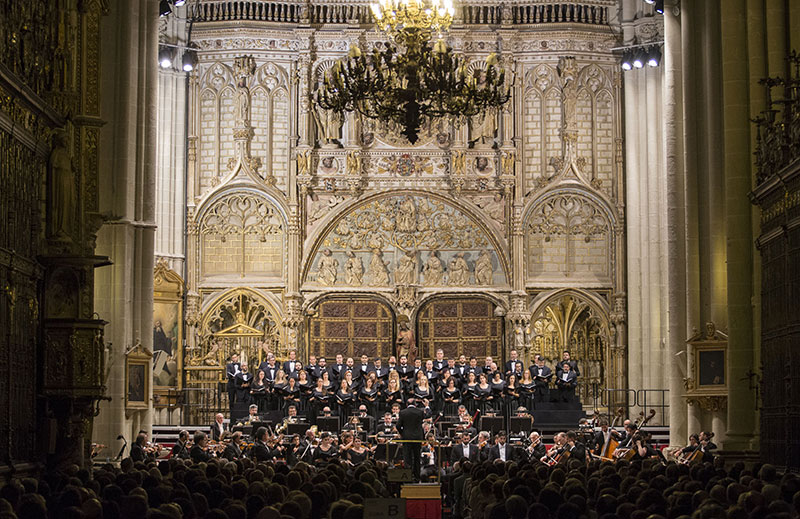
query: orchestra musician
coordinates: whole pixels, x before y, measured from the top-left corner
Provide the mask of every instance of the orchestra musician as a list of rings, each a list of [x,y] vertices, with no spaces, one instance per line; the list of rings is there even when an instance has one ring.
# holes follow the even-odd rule
[[[148,456],[145,450],[147,441],[147,434],[144,432],[139,432],[130,450],[130,457],[133,462],[144,462],[147,460]]]
[[[224,416],[220,413],[215,414],[215,421],[211,424],[210,428],[211,438],[214,441],[220,441],[225,433],[228,432],[228,429],[224,422]]]
[[[485,461],[489,459],[489,451],[491,447],[490,442],[490,433],[486,431],[481,431],[478,433],[477,442],[478,452],[477,457],[475,461],[480,462]]]
[[[246,425],[251,425],[256,422],[262,421],[258,415],[258,406],[255,404],[251,404],[248,409],[248,415],[244,423]]]
[[[450,460],[452,465],[464,459],[474,462],[478,455],[478,446],[474,444],[470,441],[470,434],[467,432],[462,432],[459,437],[460,443],[459,443],[451,447],[451,456]]]
[[[179,459],[190,459],[190,453],[189,449],[187,445],[189,438],[189,432],[186,430],[180,430],[177,442],[173,446],[171,452],[171,457]]]
[[[587,459],[588,455],[585,447],[582,443],[578,441],[577,435],[575,431],[568,431],[566,434],[566,444],[565,448],[570,452],[570,459],[575,459],[585,464],[588,460]]]
[[[242,435],[242,431],[235,431],[232,436],[230,443],[228,443],[222,453],[222,457],[229,461],[233,461],[242,457],[241,443]]]
[[[326,432],[323,432],[320,437],[320,444],[316,449],[313,456],[314,462],[320,461],[327,461],[338,456],[338,449],[333,444],[333,439],[330,433]]]
[[[515,459],[514,449],[515,448],[507,444],[505,431],[499,431],[496,436],[496,441],[495,445],[491,446],[489,450],[489,461],[493,461],[499,459],[505,462]]]
[[[208,462],[212,457],[207,448],[208,436],[203,431],[199,431],[194,434],[193,441],[194,444],[190,450],[190,457],[192,461],[196,463],[203,462]]]
[[[437,456],[436,449],[437,442],[434,431],[429,431],[425,437],[425,442],[421,445],[420,455],[421,457],[420,462],[421,468],[420,477],[423,481],[438,474],[440,478],[443,474],[437,466],[436,457]]]
[[[270,449],[267,445],[267,438],[268,432],[266,427],[259,427],[254,434],[255,441],[250,455],[255,459],[256,462],[267,461],[273,459]]]
[[[546,448],[539,433],[534,431],[529,434],[529,444],[526,448],[520,449],[519,457],[521,461],[537,462],[546,455]]]

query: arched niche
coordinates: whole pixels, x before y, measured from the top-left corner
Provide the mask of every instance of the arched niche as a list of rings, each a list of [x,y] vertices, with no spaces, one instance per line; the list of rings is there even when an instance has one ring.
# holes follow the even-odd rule
[[[395,314],[390,304],[381,298],[364,294],[348,296],[329,296],[321,298],[313,305],[314,311],[308,319],[308,329],[309,337],[308,354],[325,358],[330,365],[337,354],[357,358],[366,353],[370,358],[380,357],[384,360],[394,354],[395,334]]]
[[[347,209],[322,229],[313,244],[303,266],[302,276],[304,287],[364,287],[387,288],[399,285],[431,287],[508,287],[508,262],[502,246],[496,235],[490,232],[484,223],[467,209],[444,197],[415,191],[402,191],[375,195]]]
[[[490,355],[500,367],[503,362],[504,326],[503,317],[496,315],[497,304],[488,297],[459,295],[442,295],[431,297],[422,304],[416,316],[417,324],[416,343],[419,357],[426,359],[433,359],[437,349],[443,349],[446,358],[457,358],[462,354],[468,358],[473,355],[480,359]]]
[[[614,216],[603,200],[579,189],[561,189],[548,193],[530,205],[524,217],[525,254],[527,279],[538,281],[563,282],[566,278],[572,283],[597,283],[611,286],[614,270]]]
[[[577,361],[580,373],[578,394],[587,405],[592,400],[594,389],[614,387],[613,380],[614,374],[605,368],[614,365],[611,358],[610,325],[608,311],[597,296],[577,290],[560,290],[544,298],[535,305],[531,316],[532,354],[539,354],[545,359],[545,363],[555,371],[556,362],[561,359],[564,350],[569,350],[571,357]]]
[[[224,192],[207,202],[201,210],[197,219],[200,242],[200,272],[203,277],[225,276],[240,278],[247,276],[280,279],[284,279],[286,242],[285,218],[278,205],[269,198],[253,190],[235,190]]]

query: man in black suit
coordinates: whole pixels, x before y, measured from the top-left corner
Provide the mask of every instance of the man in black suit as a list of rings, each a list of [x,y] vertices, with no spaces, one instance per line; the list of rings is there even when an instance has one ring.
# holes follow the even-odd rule
[[[466,377],[470,372],[475,374],[476,380],[483,371],[483,369],[477,365],[477,358],[473,356],[469,360],[469,365],[465,372],[464,380],[466,380]]]
[[[458,377],[458,379],[462,384],[466,379],[467,368],[469,367],[465,354],[460,355],[457,365],[455,363],[455,371],[454,375]]]
[[[147,439],[146,433],[140,432],[137,436],[135,441],[131,447],[130,452],[130,457],[133,462],[145,462],[147,458],[147,454],[145,450]]]
[[[430,384],[432,389],[436,387],[438,381],[439,375],[439,371],[434,368],[434,364],[432,360],[427,360],[425,364],[424,370],[423,370]]]
[[[182,459],[190,459],[190,454],[189,450],[187,447],[187,442],[189,438],[189,432],[185,430],[179,431],[179,437],[177,442],[173,446],[171,452],[171,458]]]
[[[239,361],[239,357],[236,353],[231,356],[231,362],[226,365],[227,384],[226,389],[228,394],[230,411],[231,411],[236,400],[236,390],[235,379],[241,368]]]
[[[516,351],[515,349],[510,351],[510,359],[505,363],[505,367],[504,372],[506,375],[510,374],[516,370],[516,362],[519,361],[517,349]]]
[[[556,368],[556,375],[559,379],[565,363],[569,364],[571,371],[575,373],[576,376],[580,376],[580,372],[576,361],[571,359],[570,351],[564,349],[562,356],[562,360],[557,363]]]
[[[535,357],[535,364],[530,367],[531,376],[534,379],[535,387],[536,402],[549,402],[550,398],[549,391],[549,384],[552,377],[552,372],[550,368],[544,364],[543,358],[538,353]]]
[[[265,377],[269,382],[273,382],[278,370],[280,369],[276,362],[274,355],[270,353],[266,358],[268,359],[260,364],[259,369],[265,372]]]
[[[331,366],[331,375],[332,381],[334,380],[338,383],[342,380],[346,366],[345,366],[342,354],[337,354],[335,363]]]
[[[443,350],[439,348],[436,352],[436,357],[433,361],[433,369],[438,372],[441,372],[447,365],[447,359],[445,359]]]
[[[530,443],[526,448],[517,450],[517,456],[520,462],[524,461],[532,463],[538,463],[546,454],[546,448],[538,432],[534,431],[530,433],[529,438]]]
[[[237,395],[236,397],[238,402],[250,403],[250,386],[252,382],[253,376],[248,370],[248,366],[247,363],[241,363],[241,371],[236,375],[235,382]]]
[[[283,362],[283,370],[288,377],[296,375],[297,367],[298,363],[296,359],[296,350],[290,350],[288,356],[289,354],[289,360]]]
[[[489,450],[489,461],[493,461],[499,459],[504,462],[513,460],[515,459],[514,448],[506,443],[506,435],[505,431],[499,431],[496,438],[497,442]]]
[[[424,434],[422,425],[424,417],[424,413],[417,405],[417,399],[411,399],[407,408],[400,411],[397,426],[398,432],[402,440],[413,440],[403,443],[403,449],[404,465],[412,469],[413,480],[418,483],[420,478],[421,446],[421,442],[424,438]]]
[[[362,384],[366,379],[369,372],[372,371],[372,367],[369,361],[369,357],[365,354],[362,354],[360,358],[360,363],[357,371],[353,373],[353,377],[361,380]]]
[[[571,370],[570,364],[566,362],[562,364],[562,369],[556,381],[559,392],[559,400],[562,402],[571,403],[574,398],[574,393],[577,386],[577,376],[575,372]]]
[[[241,444],[242,431],[237,431],[233,433],[231,438],[231,442],[226,446],[222,454],[222,457],[229,461],[233,461],[242,457]]]
[[[461,442],[451,447],[451,458],[450,460],[453,465],[457,462],[465,458],[473,462],[477,456],[478,452],[477,446],[470,442],[470,435],[466,432],[461,434],[460,438]]]
[[[256,430],[255,437],[255,441],[252,450],[252,457],[255,459],[256,463],[263,461],[269,461],[273,459],[270,449],[266,444],[267,430],[265,427],[260,427]]]
[[[196,463],[203,462],[208,462],[211,458],[210,454],[206,451],[207,441],[208,440],[207,435],[203,432],[196,432],[194,435],[194,444],[190,451],[191,460]]]
[[[316,380],[322,377],[325,372],[329,372],[329,379],[333,382],[333,377],[331,374],[325,358],[321,357],[315,365],[310,365],[310,377],[314,384]]]
[[[567,442],[566,447],[570,454],[569,460],[577,460],[584,464],[588,463],[586,458],[587,453],[584,445],[577,440],[577,434],[573,431],[568,431],[566,434]]]
[[[380,357],[376,357],[373,364],[373,369],[379,382],[386,383],[389,373],[389,368],[382,366],[382,361]]]
[[[224,423],[224,416],[220,413],[216,413],[215,420],[210,427],[211,437],[213,441],[221,441],[222,437],[228,430]]]

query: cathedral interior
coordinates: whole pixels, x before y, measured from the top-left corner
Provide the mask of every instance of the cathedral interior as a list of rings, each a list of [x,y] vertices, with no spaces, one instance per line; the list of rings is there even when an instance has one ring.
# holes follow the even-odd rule
[[[125,441],[160,424],[208,424],[227,404],[225,366],[234,352],[252,366],[297,351],[297,359],[396,355],[410,336],[420,359],[490,356],[505,363],[514,349],[527,367],[537,354],[552,366],[567,349],[582,368],[576,395],[587,414],[623,406],[630,417],[656,407],[655,423],[668,429],[669,445],[685,445],[690,434],[711,429],[723,455],[800,469],[800,308],[800,6],[792,1],[496,0],[458,1],[446,41],[470,72],[500,62],[511,85],[509,102],[473,116],[424,118],[412,140],[397,121],[323,109],[316,97],[353,48],[379,49],[387,43],[365,0],[53,0],[46,2],[1,1],[0,39],[0,475],[90,462],[93,446],[112,459]]]

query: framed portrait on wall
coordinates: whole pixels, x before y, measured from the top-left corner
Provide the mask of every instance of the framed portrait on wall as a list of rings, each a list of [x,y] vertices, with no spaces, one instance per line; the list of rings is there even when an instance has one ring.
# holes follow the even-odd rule
[[[708,322],[704,331],[696,331],[695,335],[687,342],[689,350],[687,380],[687,398],[691,399],[712,396],[727,396],[728,375],[727,370],[727,334],[717,329],[713,322]]]
[[[126,409],[147,409],[150,401],[150,379],[149,374],[151,355],[143,348],[139,345],[129,352],[126,357],[126,376],[125,381],[126,393]]]
[[[695,349],[697,373],[697,385],[698,389],[709,388],[723,388],[727,385],[726,366],[726,349],[718,345],[698,345]]]

